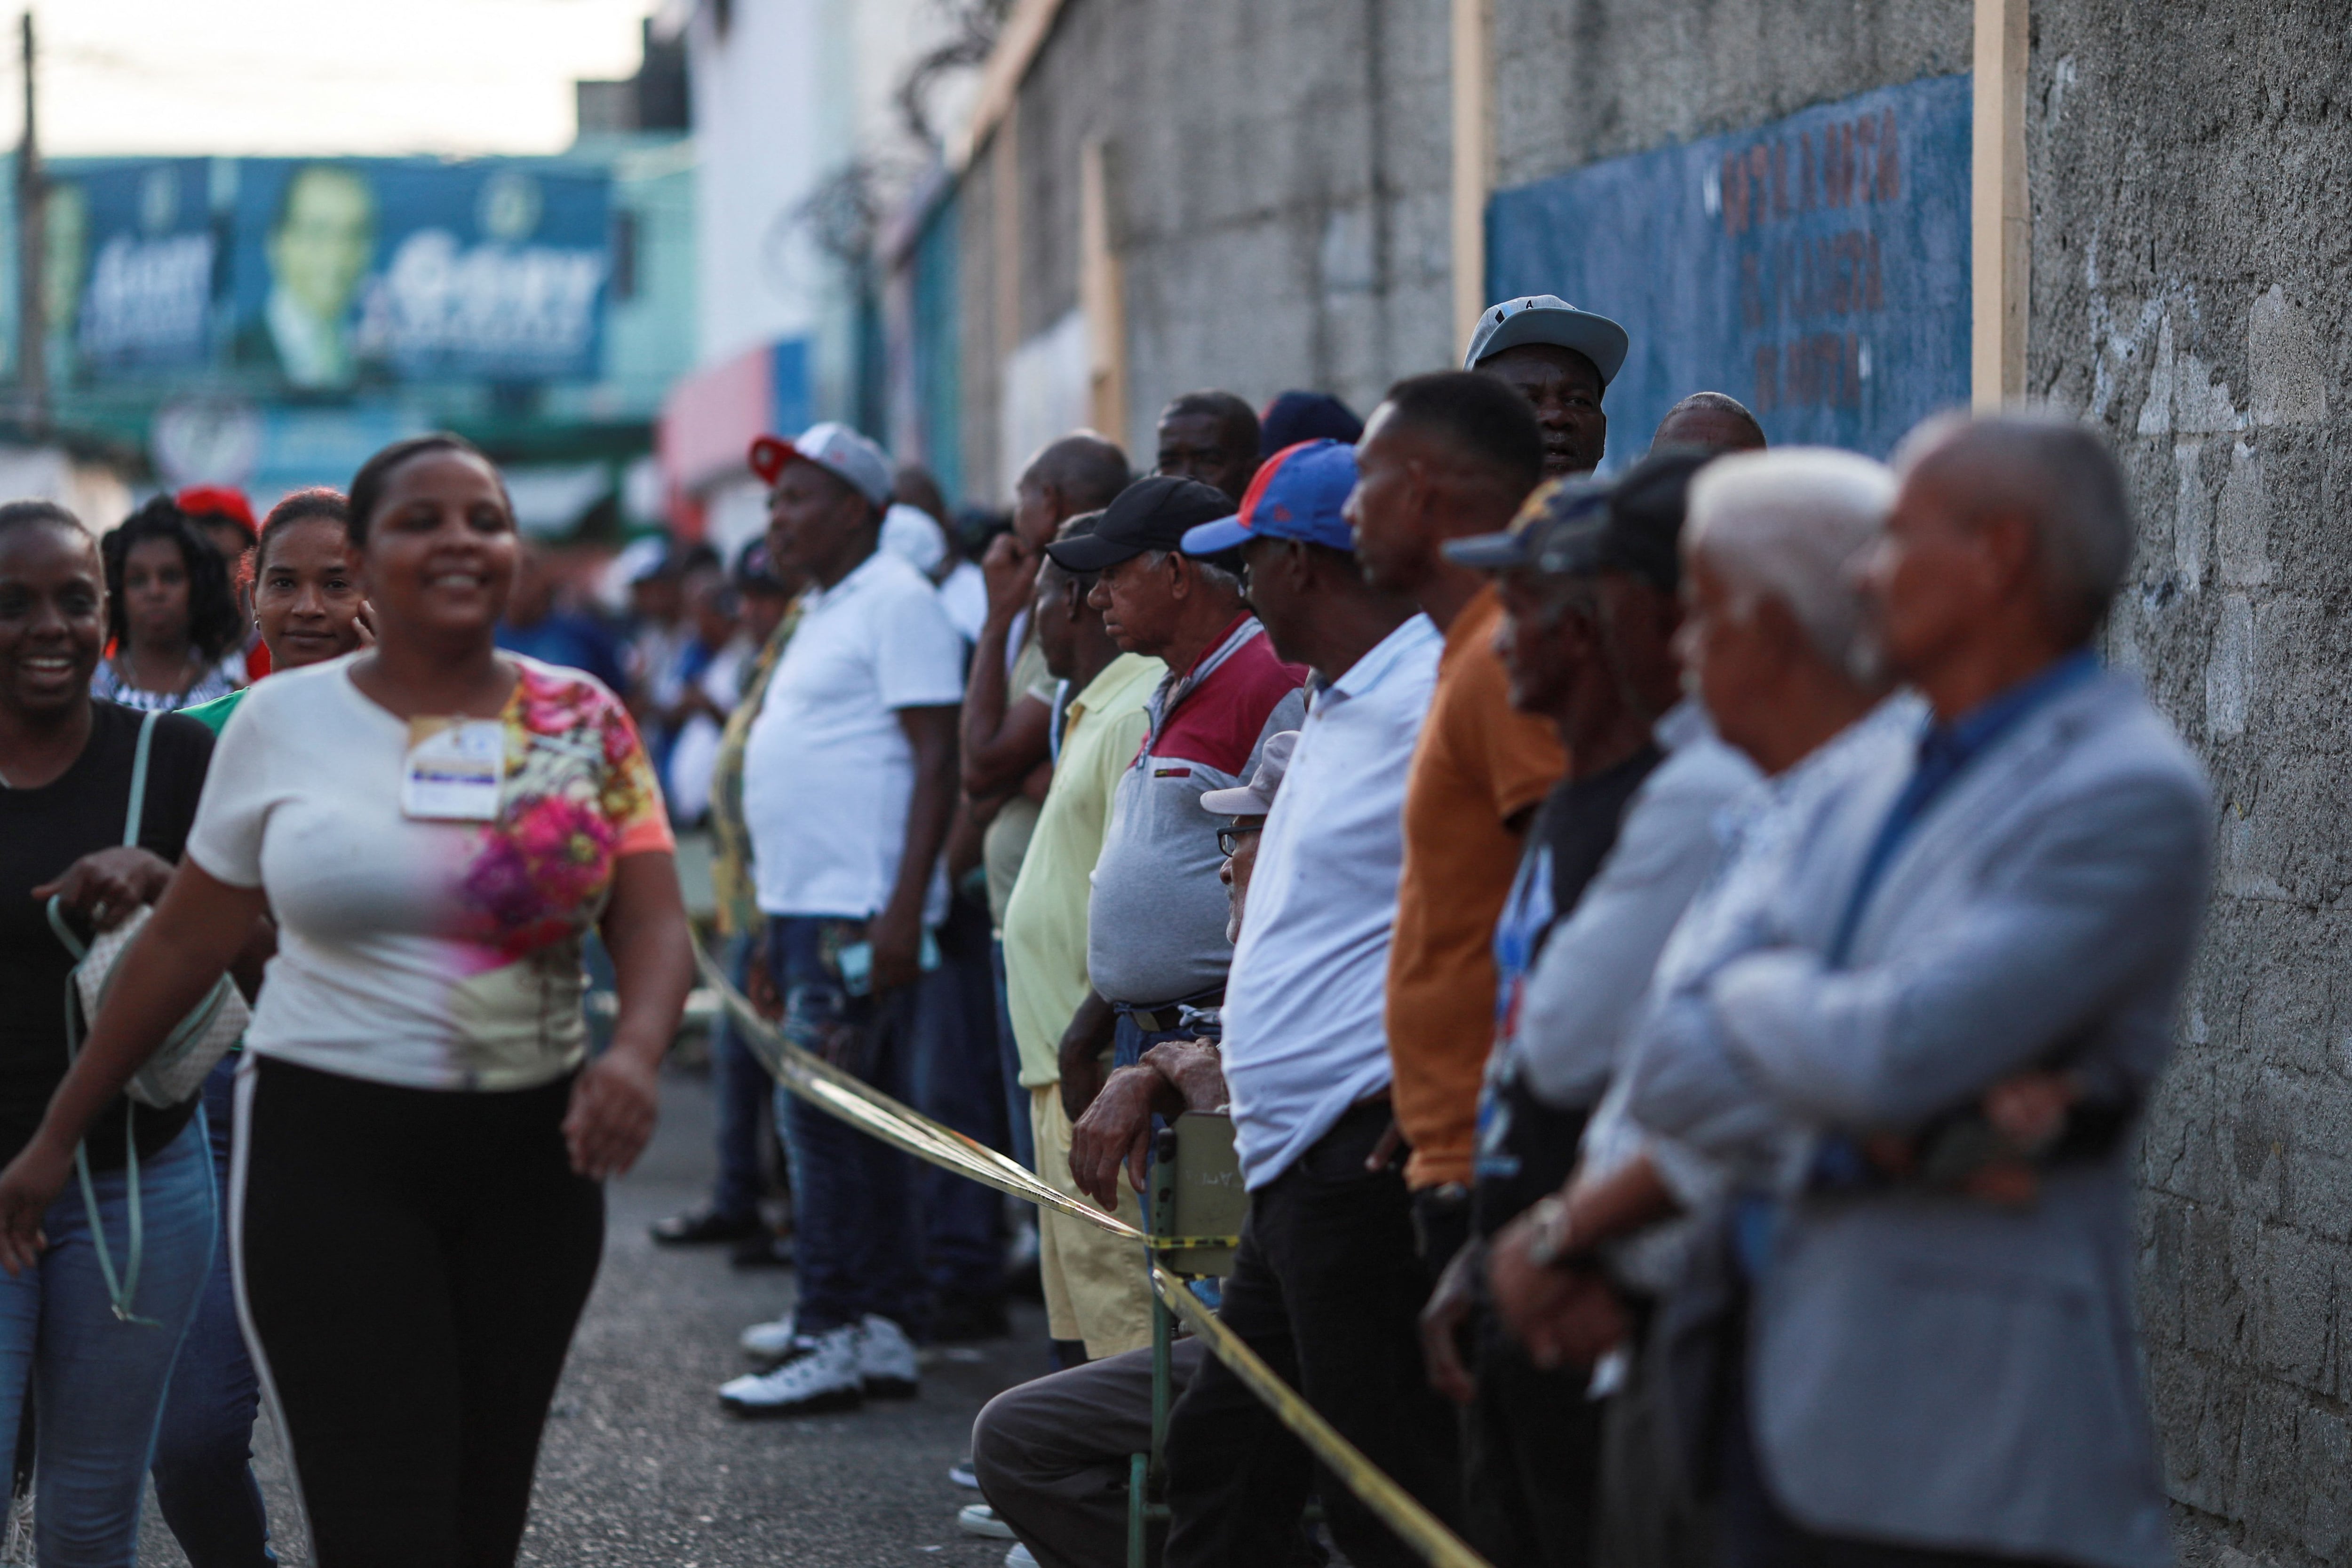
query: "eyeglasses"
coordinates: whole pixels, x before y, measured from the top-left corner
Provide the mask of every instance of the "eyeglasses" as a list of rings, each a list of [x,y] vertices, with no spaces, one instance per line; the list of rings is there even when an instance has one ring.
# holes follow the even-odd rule
[[[1255,835],[1263,831],[1262,826],[1243,827],[1224,829],[1218,831],[1217,840],[1221,852],[1225,858],[1231,858],[1236,853],[1242,839],[1245,835]]]

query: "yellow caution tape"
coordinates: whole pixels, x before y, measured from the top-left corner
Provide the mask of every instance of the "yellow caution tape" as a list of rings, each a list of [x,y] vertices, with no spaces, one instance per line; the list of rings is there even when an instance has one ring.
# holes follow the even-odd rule
[[[1368,1508],[1429,1563],[1446,1568],[1491,1568],[1485,1560],[1341,1436],[1294,1389],[1285,1382],[1172,1274],[1154,1264],[1151,1281],[1160,1297],[1202,1342]]]
[[[957,1172],[999,1190],[1089,1221],[1118,1236],[1158,1248],[1169,1247],[1171,1239],[1147,1236],[1117,1217],[1069,1197],[1008,1157],[918,1113],[784,1039],[697,944],[696,957],[705,979],[740,1025],[748,1046],[778,1082],[815,1105],[924,1161]],[[1442,1568],[1487,1568],[1491,1566],[1336,1430],[1163,1266],[1153,1263],[1150,1279],[1160,1298],[1241,1381],[1376,1515],[1426,1561]],[[1233,1239],[1191,1239],[1230,1246]]]
[[[705,979],[740,1025],[747,1045],[777,1082],[822,1109],[929,1163],[951,1169],[994,1188],[1091,1222],[1116,1235],[1141,1242],[1144,1235],[1126,1221],[1063,1193],[1005,1155],[913,1110],[787,1040],[772,1022],[761,1016],[698,944],[695,956]]]

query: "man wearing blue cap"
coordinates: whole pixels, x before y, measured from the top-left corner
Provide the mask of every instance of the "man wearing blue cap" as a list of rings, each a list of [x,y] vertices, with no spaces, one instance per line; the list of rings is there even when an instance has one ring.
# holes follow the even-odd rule
[[[1482,315],[1464,357],[1463,368],[1501,379],[1527,398],[1542,430],[1545,446],[1544,477],[1550,479],[1594,470],[1603,455],[1607,434],[1602,396],[1624,361],[1630,342],[1623,328],[1610,319],[1578,308],[1555,295],[1520,297],[1489,306]]]
[[[1259,838],[1250,900],[1225,989],[1223,1063],[1250,1212],[1219,1315],[1369,1458],[1444,1518],[1454,1514],[1459,1484],[1453,1421],[1419,1371],[1415,1322],[1430,1280],[1414,1245],[1412,1203],[1388,1129],[1390,1066],[1382,1019],[1388,950],[1403,853],[1402,811],[1406,768],[1428,707],[1443,639],[1408,594],[1367,584],[1356,566],[1343,506],[1357,476],[1352,449],[1325,439],[1287,447],[1261,468],[1235,517],[1192,528],[1181,542],[1189,555],[1242,554],[1249,599],[1283,659],[1309,664],[1323,679]],[[1171,1518],[1165,1563],[1276,1566],[1288,1561],[1310,1486],[1323,1498],[1335,1542],[1360,1568],[1419,1562],[1348,1490],[1327,1476],[1318,1487],[1309,1454],[1223,1364],[1205,1359],[1171,1415],[1167,1444]],[[1215,793],[1202,806],[1233,809]]]

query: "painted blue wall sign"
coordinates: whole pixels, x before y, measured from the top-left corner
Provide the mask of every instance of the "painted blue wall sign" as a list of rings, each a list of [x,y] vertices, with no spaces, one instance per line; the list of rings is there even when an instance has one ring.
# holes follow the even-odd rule
[[[1824,443],[1883,455],[1922,417],[1968,399],[1969,369],[1970,80],[1963,75],[1927,78],[1805,110],[1757,129],[1608,161],[1495,194],[1487,209],[1488,298],[1552,293],[1621,321],[1633,348],[1605,402],[1612,427],[1608,467],[1619,467],[1645,450],[1654,424],[1678,398],[1699,390],[1725,391],[1749,405],[1774,444]]]

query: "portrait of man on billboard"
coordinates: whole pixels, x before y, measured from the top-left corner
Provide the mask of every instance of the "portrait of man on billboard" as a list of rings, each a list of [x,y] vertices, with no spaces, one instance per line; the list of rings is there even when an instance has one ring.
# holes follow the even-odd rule
[[[271,281],[261,321],[245,344],[248,360],[275,365],[288,385],[304,389],[338,389],[355,383],[361,369],[352,343],[355,304],[374,256],[379,219],[375,194],[359,171],[333,163],[310,163],[297,170],[288,181],[264,246]]]

